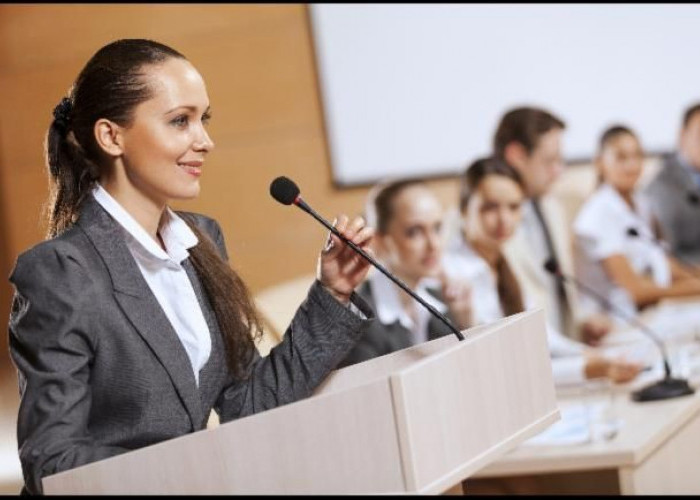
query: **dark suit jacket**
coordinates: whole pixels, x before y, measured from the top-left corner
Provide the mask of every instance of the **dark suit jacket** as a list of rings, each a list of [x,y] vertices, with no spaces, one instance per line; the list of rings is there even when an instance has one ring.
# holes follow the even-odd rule
[[[340,367],[347,366],[400,350],[414,345],[412,333],[402,325],[398,320],[391,324],[383,324],[376,316],[355,346],[341,363]],[[442,336],[452,334],[451,330],[441,321],[431,315],[428,324],[428,340],[433,340]],[[376,302],[370,281],[366,281],[358,288],[357,293],[367,301],[374,310],[376,306]],[[437,299],[443,300],[438,291],[430,291]],[[447,318],[454,323],[448,312]]]
[[[223,422],[305,398],[346,355],[371,321],[363,320],[333,298],[318,281],[314,283],[281,342],[265,359],[255,353],[248,380],[235,380],[226,368],[222,339],[218,324],[190,261],[184,263],[213,337],[211,355],[206,365],[201,369],[198,388],[186,352],[125,244],[122,227],[90,196],[76,224],[58,237],[39,244],[21,255],[10,278],[16,289],[9,324],[11,356],[18,370],[21,399],[18,417],[17,435],[26,493],[42,493],[41,477],[206,428],[210,411],[214,407]],[[225,258],[224,238],[216,221],[201,215],[190,214],[204,233],[211,237]],[[374,313],[355,293],[352,302],[371,319]]]
[[[672,252],[684,259],[700,264],[700,205],[696,205],[689,202],[688,197],[689,193],[694,193],[700,198],[700,190],[694,180],[686,169],[678,163],[676,155],[671,155],[664,158],[663,165],[659,172],[646,188],[646,193],[652,204],[654,213],[660,223],[664,239],[670,243]]]

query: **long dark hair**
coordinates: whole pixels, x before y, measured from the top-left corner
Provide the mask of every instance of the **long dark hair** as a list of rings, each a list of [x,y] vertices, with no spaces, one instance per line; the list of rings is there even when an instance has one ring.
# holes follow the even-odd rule
[[[525,191],[524,183],[518,172],[502,160],[490,157],[479,159],[470,164],[461,178],[460,199],[460,209],[463,214],[473,195],[486,178],[493,175],[504,176],[514,181]],[[506,316],[524,311],[524,304],[520,287],[516,277],[509,265],[505,257],[501,254],[496,264],[497,286],[500,304]]]
[[[54,109],[54,118],[48,130],[45,143],[46,160],[50,182],[50,196],[47,204],[48,238],[55,237],[72,226],[79,216],[82,205],[102,173],[102,156],[93,131],[95,121],[106,118],[126,128],[131,124],[135,106],[153,97],[153,90],[145,77],[147,68],[173,58],[186,59],[180,52],[158,42],[142,39],[123,39],[111,43],[98,50],[81,71],[66,97]],[[248,290],[238,275],[222,258],[213,242],[197,228],[191,220],[186,220],[199,239],[199,244],[190,250],[190,257],[216,315],[224,340],[229,368],[239,378],[243,377],[253,354],[255,340],[261,337],[262,329]]]

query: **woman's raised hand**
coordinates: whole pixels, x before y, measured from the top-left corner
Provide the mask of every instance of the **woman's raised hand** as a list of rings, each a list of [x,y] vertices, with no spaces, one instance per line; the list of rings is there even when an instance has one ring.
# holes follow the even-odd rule
[[[444,301],[447,306],[459,329],[465,329],[471,326],[472,320],[472,292],[470,284],[465,280],[456,279],[448,277],[444,270],[440,270],[439,279],[442,285],[442,293]]]
[[[317,273],[317,278],[334,297],[342,303],[347,304],[353,291],[365,278],[371,264],[336,236],[329,232],[328,238],[318,260]],[[351,220],[346,215],[342,214],[335,219],[334,227],[344,236],[373,257],[372,251],[369,247],[375,230],[368,226],[363,218],[358,216]]]

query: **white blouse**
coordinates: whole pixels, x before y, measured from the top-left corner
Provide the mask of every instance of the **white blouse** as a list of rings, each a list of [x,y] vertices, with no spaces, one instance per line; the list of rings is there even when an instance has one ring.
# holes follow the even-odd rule
[[[668,259],[663,249],[653,241],[652,218],[651,206],[639,191],[633,197],[636,212],[627,204],[617,190],[608,184],[602,184],[583,205],[574,221],[575,257],[575,265],[577,277],[580,281],[600,294],[615,307],[620,308],[629,314],[636,315],[637,309],[627,291],[613,282],[603,268],[602,260],[613,255],[623,255],[636,273],[649,276],[657,286],[665,287],[670,285],[671,275]],[[588,312],[602,311],[604,307],[595,299],[581,294],[581,307]],[[633,227],[639,236],[630,236],[627,231]]]
[[[167,250],[167,253],[148,234],[145,230],[99,183],[93,191],[94,199],[123,227],[128,249],[134,258],[141,272],[174,329],[187,353],[198,386],[199,373],[208,360],[211,352],[211,341],[210,332],[190,280],[181,264],[189,255],[188,249],[199,243],[196,236],[185,222],[167,207],[159,232]]]
[[[411,297],[411,302],[415,308],[417,321],[414,321],[404,308],[402,304],[400,294],[406,293],[381,272],[373,272],[368,279],[371,285],[374,304],[377,318],[382,324],[389,325],[399,320],[401,325],[412,333],[415,345],[425,342],[429,339],[428,325],[431,313]],[[426,286],[434,285],[433,280],[425,279],[420,282],[414,292],[439,312],[444,314],[447,310],[447,306],[440,301],[427,291]]]
[[[443,257],[443,264],[445,271],[451,279],[466,279],[472,288],[472,310],[474,325],[492,322],[504,317],[498,293],[496,277],[495,273],[487,262],[462,238],[454,238]],[[584,344],[575,341],[566,337],[547,322],[546,325],[548,344],[552,360],[553,376],[556,383],[562,385],[582,382],[585,378],[584,367],[585,361],[583,355],[585,348]],[[525,306],[528,310],[533,309],[534,304],[528,297],[524,297]]]

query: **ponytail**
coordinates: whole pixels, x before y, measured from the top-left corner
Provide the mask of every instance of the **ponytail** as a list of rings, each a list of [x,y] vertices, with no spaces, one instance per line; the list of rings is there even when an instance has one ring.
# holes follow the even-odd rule
[[[53,111],[54,118],[47,133],[45,146],[46,150],[46,161],[49,174],[50,192],[47,209],[48,226],[47,237],[52,238],[69,228],[75,221],[81,205],[98,176],[98,168],[93,162],[86,158],[84,152],[76,140],[71,128],[71,119],[72,103],[69,98],[63,98]]]

